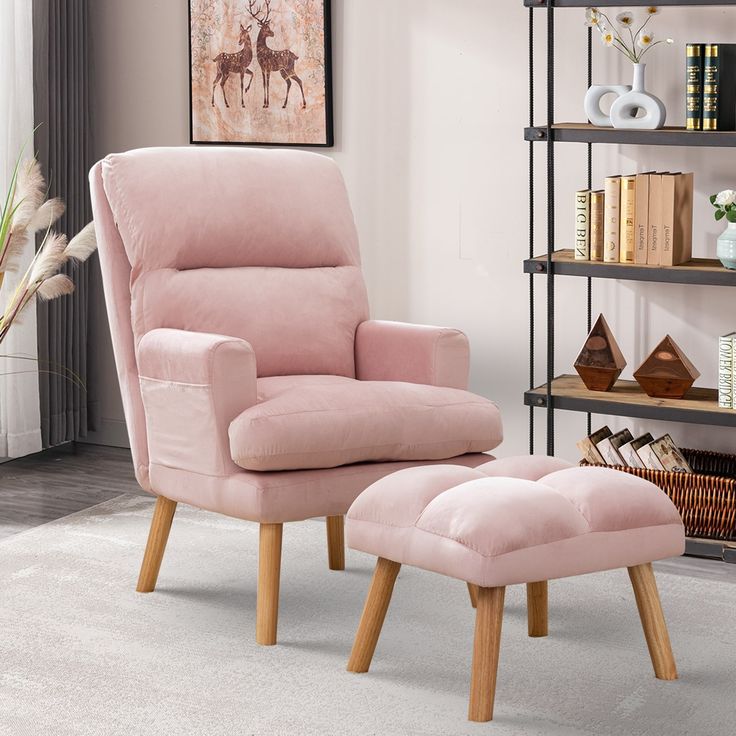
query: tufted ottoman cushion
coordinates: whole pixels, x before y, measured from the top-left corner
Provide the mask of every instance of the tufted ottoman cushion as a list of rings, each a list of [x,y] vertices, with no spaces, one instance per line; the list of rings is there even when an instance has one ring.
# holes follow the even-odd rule
[[[645,480],[607,468],[577,468],[554,458],[527,456],[493,461],[474,469],[449,465],[426,466],[399,471],[375,483],[360,495],[348,512],[346,527],[348,546],[379,557],[348,663],[348,671],[359,673],[369,669],[401,564],[407,564],[467,581],[473,605],[477,607],[468,716],[473,721],[492,720],[506,585],[527,583],[528,635],[541,638],[548,635],[548,580],[616,568],[627,567],[656,677],[668,681],[678,677],[651,562],[684,552],[684,528],[676,508],[661,490]]]
[[[552,579],[635,565],[681,554],[684,550],[684,530],[679,514],[669,498],[651,482],[611,469],[574,467],[555,458],[525,457],[493,461],[473,469],[449,465],[413,468],[399,471],[375,483],[359,496],[348,512],[346,530],[348,547],[384,558],[458,578],[485,588]]]

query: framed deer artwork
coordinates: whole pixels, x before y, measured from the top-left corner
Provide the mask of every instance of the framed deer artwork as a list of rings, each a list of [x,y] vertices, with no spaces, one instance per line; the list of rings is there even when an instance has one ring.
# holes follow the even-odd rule
[[[189,0],[190,36],[190,125],[191,143],[303,146],[333,146],[330,14],[330,0]]]

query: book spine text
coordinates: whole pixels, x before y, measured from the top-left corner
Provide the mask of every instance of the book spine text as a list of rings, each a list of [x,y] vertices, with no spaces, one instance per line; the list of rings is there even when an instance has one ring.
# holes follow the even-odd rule
[[[621,194],[620,177],[607,177],[605,181],[604,246],[604,261],[618,263],[620,256],[620,198]]]
[[[702,109],[702,130],[718,130],[719,95],[720,71],[719,48],[718,44],[712,44],[704,46],[703,98]]]
[[[593,191],[590,196],[590,260],[602,262],[604,259],[604,203],[605,197],[603,191]]]
[[[590,260],[590,196],[591,192],[587,190],[576,191],[575,198],[575,260]]]
[[[621,178],[620,226],[620,263],[633,263],[635,254],[635,215],[636,201],[635,197],[636,177],[630,176]]]
[[[733,361],[734,339],[730,334],[719,338],[718,363],[718,389],[719,407],[730,409],[734,408],[734,388]]]
[[[686,49],[686,130],[702,130],[703,84],[704,62],[704,44],[687,44]]]

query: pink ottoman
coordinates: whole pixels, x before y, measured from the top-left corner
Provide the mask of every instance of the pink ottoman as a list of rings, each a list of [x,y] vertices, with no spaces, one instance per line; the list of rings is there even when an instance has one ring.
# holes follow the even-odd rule
[[[527,583],[529,636],[547,635],[547,581],[553,579],[624,567],[628,569],[656,677],[667,681],[678,678],[651,564],[655,560],[683,554],[685,532],[678,511],[663,492],[648,481],[610,469],[574,467],[553,458],[530,456],[493,461],[474,469],[447,464],[401,470],[373,484],[359,496],[348,512],[346,524],[347,546],[379,557],[348,666],[351,672],[368,672],[400,566],[404,563],[466,581],[477,609],[468,719],[485,722],[492,719],[505,586]]]

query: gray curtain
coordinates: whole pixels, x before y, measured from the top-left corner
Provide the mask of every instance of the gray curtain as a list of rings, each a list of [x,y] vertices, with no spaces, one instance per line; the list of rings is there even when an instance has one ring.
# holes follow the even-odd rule
[[[92,162],[90,107],[88,0],[33,0],[34,68],[34,105],[36,126],[35,147],[49,183],[49,195],[63,197],[67,211],[57,227],[71,238],[91,219],[87,175]],[[65,271],[75,281],[74,295],[38,305],[38,343],[42,437],[45,448],[85,437],[87,432],[88,320],[89,274],[94,264],[91,260],[83,264],[69,265]]]

